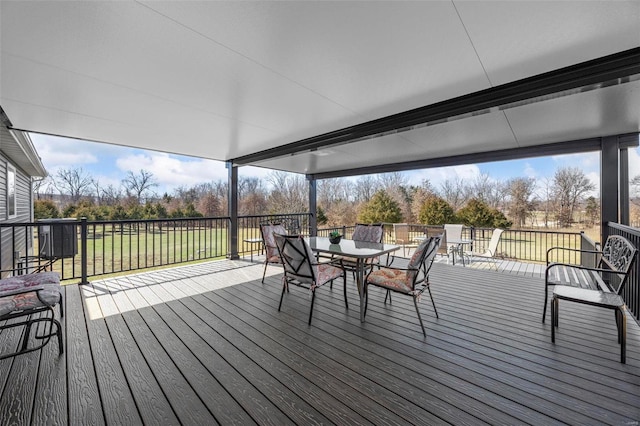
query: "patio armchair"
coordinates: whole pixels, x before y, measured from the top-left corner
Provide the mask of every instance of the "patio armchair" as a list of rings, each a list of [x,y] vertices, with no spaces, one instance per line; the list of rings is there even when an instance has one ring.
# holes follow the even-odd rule
[[[55,317],[54,307],[59,304],[60,316],[64,315],[62,300],[59,274],[55,272],[41,272],[0,279],[0,331],[15,327],[24,326],[25,330],[21,335],[19,344],[15,350],[0,354],[0,360],[31,352],[42,348],[50,341],[51,337],[56,336],[58,341],[59,354],[63,354],[62,328],[59,322]],[[29,343],[32,337],[40,342],[29,347]],[[30,333],[35,324],[36,327],[34,333]],[[4,331],[1,336],[9,336]],[[37,325],[43,323],[42,328]],[[8,347],[6,343],[2,346]]]
[[[287,234],[287,231],[283,225],[279,223],[260,223],[260,229],[263,241],[265,252],[265,261],[262,282],[263,284],[266,274],[267,266],[270,264],[277,264],[281,265],[282,263],[274,237],[274,233],[283,234]]]
[[[437,254],[449,257],[449,253],[447,243],[447,236],[445,231],[443,227],[428,226],[424,228],[425,230],[425,237],[429,237],[438,236],[441,238],[441,243],[437,250]]]
[[[441,238],[437,236],[425,238],[416,249],[409,262],[407,268],[392,267],[390,266],[371,271],[367,276],[364,283],[364,287],[367,303],[368,305],[368,287],[372,285],[386,289],[388,297],[391,291],[407,295],[412,297],[417,314],[425,338],[426,334],[418,306],[418,302],[423,292],[427,290],[429,293],[436,317],[438,317],[436,306],[430,289],[429,272],[432,266],[436,254],[441,243]],[[366,314],[366,304],[365,306],[365,316]],[[386,303],[387,297],[384,298]]]
[[[411,225],[407,223],[393,223],[393,240],[394,244],[401,245],[403,250],[403,257],[406,257],[406,248],[416,247],[415,241],[410,235],[410,231]]]
[[[311,303],[308,324],[311,324],[313,310],[315,299],[316,290],[328,282],[332,282],[336,278],[343,277],[345,287],[345,305],[346,303],[346,275],[344,270],[328,263],[317,263],[309,244],[299,235],[292,235],[274,234],[274,238],[284,267],[283,283],[283,287],[278,310],[280,312],[285,292],[288,292],[290,284],[311,290]]]
[[[352,238],[355,241],[378,243],[382,243],[384,235],[384,227],[382,223],[374,224],[366,224],[356,223]],[[338,256],[332,258],[332,263],[346,271],[351,271],[355,280],[355,275],[357,267],[357,259],[346,256]],[[377,265],[379,268],[380,262],[379,256],[376,258],[370,258],[366,260],[365,271]],[[347,303],[347,294],[346,287],[344,291],[345,297],[345,303]]]
[[[495,268],[497,272],[498,269],[496,256],[501,236],[504,230],[499,228],[493,230],[491,238],[487,247],[484,251],[480,252],[472,251],[468,251],[464,252],[464,256],[468,258],[470,263],[472,257],[484,259],[491,262]]]

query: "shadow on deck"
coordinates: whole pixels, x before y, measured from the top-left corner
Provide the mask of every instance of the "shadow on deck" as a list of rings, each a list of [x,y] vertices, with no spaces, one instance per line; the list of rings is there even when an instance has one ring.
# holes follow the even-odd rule
[[[563,303],[556,344],[551,344],[549,324],[542,324],[543,279],[526,277],[437,263],[432,270],[432,287],[440,318],[436,318],[427,297],[420,303],[428,338],[423,338],[411,300],[396,295],[392,305],[383,305],[384,293],[372,289],[366,323],[359,322],[357,296],[353,282],[348,289],[352,308],[346,311],[340,286],[319,289],[312,326],[306,326],[310,298],[306,291],[294,288],[286,295],[281,313],[277,311],[281,288],[279,268],[270,266],[265,284],[261,286],[262,264],[243,261],[220,261],[95,281],[90,286],[65,286],[65,355],[57,357],[57,343],[51,343],[43,350],[0,362],[0,418],[3,424],[312,424],[316,423],[353,424],[636,424],[640,418],[640,329],[633,319],[628,318],[627,364],[620,364],[614,319],[610,312],[578,304]],[[7,348],[16,338],[4,332],[0,336],[0,346]]]

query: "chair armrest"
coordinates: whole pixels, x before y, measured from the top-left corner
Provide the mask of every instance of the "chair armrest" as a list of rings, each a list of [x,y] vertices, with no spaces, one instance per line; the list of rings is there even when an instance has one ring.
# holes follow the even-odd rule
[[[386,269],[404,271],[420,271],[420,268],[405,268],[388,266],[384,266],[380,269]]]
[[[548,266],[549,264],[549,257],[550,253],[554,250],[561,250],[575,252],[581,253],[602,254],[602,251],[592,250],[584,250],[576,249],[561,247],[555,246],[557,247],[552,247],[547,250],[546,255],[546,262]]]
[[[0,290],[0,297],[7,297],[22,294],[38,291],[43,290],[45,286],[40,285],[36,286],[35,286],[19,288],[10,290]]]
[[[597,272],[603,272],[620,274],[623,273],[623,272],[610,269],[606,269],[590,267],[578,265],[562,263],[551,263],[551,264],[547,266],[546,271],[549,271],[552,267],[559,266],[565,266],[577,269],[592,271]]]

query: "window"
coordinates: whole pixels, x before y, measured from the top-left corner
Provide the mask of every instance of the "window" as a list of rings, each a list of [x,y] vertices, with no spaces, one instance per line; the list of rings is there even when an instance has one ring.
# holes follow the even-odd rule
[[[17,215],[16,204],[16,168],[9,164],[7,166],[7,217],[12,218]]]

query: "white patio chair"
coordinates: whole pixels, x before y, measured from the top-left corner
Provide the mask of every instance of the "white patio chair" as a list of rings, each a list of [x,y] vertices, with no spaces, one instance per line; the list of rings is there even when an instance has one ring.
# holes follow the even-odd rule
[[[496,256],[499,242],[502,234],[504,230],[499,228],[495,228],[493,232],[489,243],[487,249],[483,252],[468,251],[463,254],[468,258],[470,263],[472,257],[485,259],[491,262],[498,271]]]
[[[462,236],[463,224],[445,224],[444,229],[446,236],[446,243],[447,256],[451,255],[455,256],[457,254],[462,258],[462,254],[460,244],[456,242],[462,240]],[[455,257],[453,259],[455,265]]]

